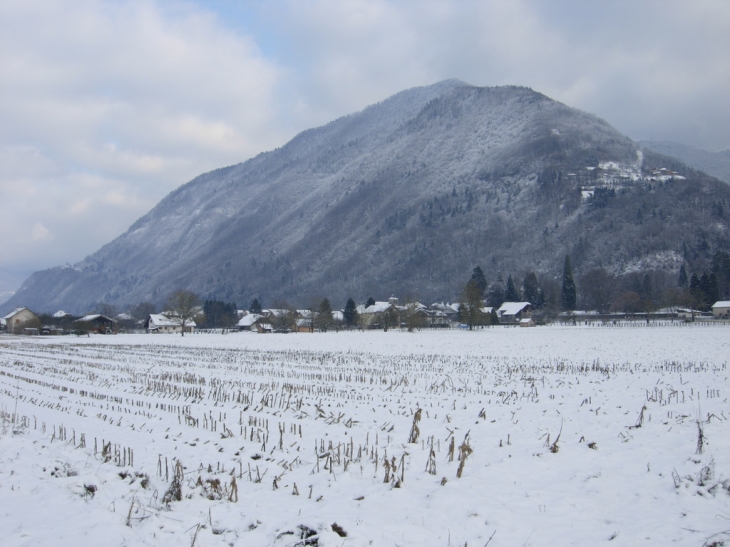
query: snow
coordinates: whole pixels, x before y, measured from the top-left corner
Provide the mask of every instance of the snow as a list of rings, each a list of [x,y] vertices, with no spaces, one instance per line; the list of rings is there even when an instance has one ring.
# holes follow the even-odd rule
[[[237,324],[238,327],[251,327],[258,319],[262,317],[260,314],[254,314],[252,313],[241,318]]]
[[[522,311],[527,307],[532,305],[528,302],[504,302],[501,307],[497,311],[500,316],[506,315],[511,316],[516,315]]]
[[[632,328],[573,326],[408,332],[390,331],[258,335],[250,332],[177,336],[0,337],[0,523],[3,546],[112,545],[192,545],[201,547],[222,545],[321,546],[407,545],[665,545],[701,545],[730,539],[726,518],[730,513],[730,440],[727,409],[729,337],[726,326],[648,326],[639,322]],[[181,501],[163,502],[177,460],[185,467]],[[215,479],[229,492],[233,471],[237,480],[238,502],[216,494]],[[459,447],[467,435],[471,450],[457,479]],[[396,465],[395,477],[385,483],[384,454]],[[101,453],[102,440],[112,443],[113,458],[105,463]],[[418,442],[407,443],[419,408]],[[433,438],[436,474],[426,472]],[[699,420],[704,436],[702,453],[697,453]],[[456,439],[453,462],[448,456],[450,439]],[[127,448],[133,451],[133,465],[121,455]]]
[[[179,327],[181,323],[180,318],[176,317],[171,314],[170,315],[162,314],[150,314],[149,317],[150,327]],[[187,319],[185,323],[185,327],[194,327],[196,326],[195,322],[191,319]]]
[[[90,314],[82,317],[77,321],[82,323],[92,321],[103,316],[100,314]]]
[[[362,314],[371,314],[382,313],[388,310],[393,305],[389,302],[385,301],[377,301],[369,307],[363,308],[364,309],[358,313]]]

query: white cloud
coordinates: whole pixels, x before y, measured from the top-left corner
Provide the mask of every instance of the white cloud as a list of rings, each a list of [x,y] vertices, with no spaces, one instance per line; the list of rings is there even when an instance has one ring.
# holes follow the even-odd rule
[[[49,241],[54,239],[53,235],[50,232],[42,223],[36,222],[33,227],[31,231],[32,239],[38,241]]]
[[[7,199],[0,200],[0,216],[15,225],[32,227],[1,243],[0,268],[30,269],[78,260],[122,232],[168,192],[206,170],[238,162],[281,143],[286,137],[276,116],[275,92],[284,71],[263,57],[252,38],[232,32],[210,12],[190,4],[167,2],[86,0],[75,2],[27,0],[0,3],[0,188]]]

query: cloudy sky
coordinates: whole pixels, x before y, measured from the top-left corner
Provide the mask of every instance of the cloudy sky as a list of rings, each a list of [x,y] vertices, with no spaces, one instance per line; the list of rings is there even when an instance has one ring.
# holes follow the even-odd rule
[[[78,261],[121,233],[169,192],[202,172],[239,162],[284,143],[300,131],[357,110],[407,88],[454,77],[481,86],[512,84],[528,86],[566,104],[597,114],[633,139],[672,140],[716,151],[730,147],[730,2],[726,0],[484,0],[480,1],[296,0],[239,1],[113,0],[1,0],[0,5],[0,241],[0,291],[14,289],[30,271]]]

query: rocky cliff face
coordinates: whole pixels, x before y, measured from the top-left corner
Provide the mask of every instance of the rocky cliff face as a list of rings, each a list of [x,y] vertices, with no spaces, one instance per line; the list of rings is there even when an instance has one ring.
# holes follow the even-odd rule
[[[322,127],[305,131],[281,148],[260,155],[244,163],[203,174],[170,194],[122,235],[72,268],[57,268],[33,274],[5,307],[21,304],[40,310],[84,311],[101,301],[121,306],[145,300],[160,302],[174,289],[181,288],[245,305],[257,296],[269,305],[282,298],[301,305],[315,296],[327,296],[338,306],[346,299],[410,294],[425,300],[454,298],[476,263],[493,279],[497,271],[519,273],[529,270],[559,275],[565,253],[570,253],[577,271],[599,265],[621,272],[642,265],[674,270],[685,257],[702,261],[718,248],[728,248],[728,222],[717,204],[730,214],[729,186],[641,148],[597,117],[568,107],[529,89],[517,87],[478,88],[454,80],[410,90]]]

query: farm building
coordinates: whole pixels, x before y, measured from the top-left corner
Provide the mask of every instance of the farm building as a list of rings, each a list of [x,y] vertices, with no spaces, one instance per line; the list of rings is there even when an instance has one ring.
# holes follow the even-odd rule
[[[145,322],[145,328],[148,333],[182,333],[182,328],[181,323],[179,319],[162,314],[150,314],[148,318]],[[185,333],[192,333],[197,324],[192,320],[187,320],[185,326]]]
[[[713,317],[718,318],[726,318],[730,317],[730,301],[717,301],[712,307]]]
[[[30,326],[36,326],[30,323],[40,323],[40,317],[26,307],[15,308],[15,310],[4,317],[6,331],[17,334],[22,332],[23,328]]]
[[[90,332],[93,332],[99,334],[112,334],[117,332],[117,321],[101,314],[89,314],[78,319],[75,323],[81,326],[86,326]]]
[[[507,323],[511,322],[516,323],[523,319],[531,317],[533,308],[531,303],[527,302],[504,302],[497,312],[501,321]]]

